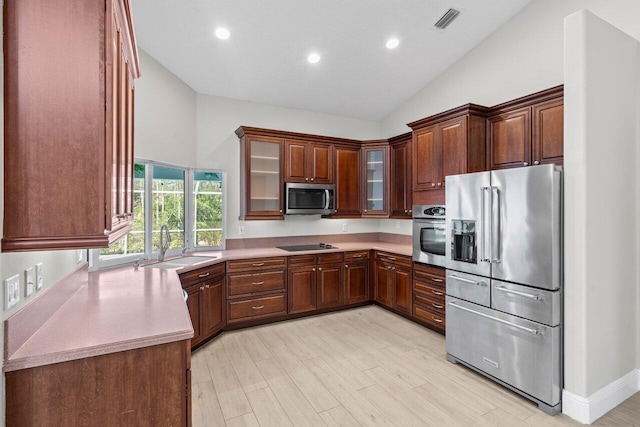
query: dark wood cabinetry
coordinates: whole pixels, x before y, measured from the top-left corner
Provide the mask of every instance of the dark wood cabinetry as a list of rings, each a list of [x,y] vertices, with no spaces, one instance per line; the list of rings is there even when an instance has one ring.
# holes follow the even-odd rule
[[[563,164],[563,86],[554,88],[508,102],[497,106],[492,109],[492,113],[487,119],[489,155],[489,169],[499,169],[551,163]]]
[[[314,255],[303,255],[289,257],[288,282],[288,313],[293,314],[340,306],[344,304],[345,292],[343,252]]]
[[[213,266],[206,267],[181,274],[180,279],[183,287],[188,294],[187,305],[190,315],[194,332],[191,346],[196,347],[216,334],[225,326],[225,274],[225,264],[218,264]]]
[[[299,183],[321,183],[325,184],[333,182],[333,160],[332,145],[325,143],[321,143],[301,141],[287,139],[285,142],[285,181]]]
[[[413,203],[444,203],[444,196],[445,176],[480,171],[486,168],[485,116],[487,108],[469,104],[410,124],[409,125],[413,130],[412,152],[413,168]],[[435,195],[425,195],[425,191],[440,191]]]
[[[229,324],[249,321],[283,315],[287,314],[287,304],[286,271],[287,261],[286,257],[273,257],[245,260],[231,261],[227,262],[227,320]]]
[[[368,301],[370,299],[369,286],[369,251],[357,251],[355,252],[349,252],[345,253],[345,304],[351,304]]]
[[[190,403],[188,391],[190,387],[190,352],[189,341],[179,341],[164,344],[13,371],[6,373],[6,426],[72,426],[89,424],[133,426],[154,425],[190,426]]]
[[[344,300],[344,263],[335,263],[325,264],[319,263],[317,270],[317,304],[319,309],[343,305]]]
[[[317,296],[316,273],[316,269],[315,262],[311,262],[310,264],[298,266],[290,266],[288,270],[288,313],[292,314],[317,310],[316,294]]]
[[[332,217],[360,217],[362,213],[361,207],[362,205],[360,147],[346,146],[336,146],[334,150],[335,156],[335,183],[336,187],[335,202],[336,213]]]
[[[376,252],[375,265],[375,301],[383,305],[403,313],[411,314],[412,291],[411,280],[412,274],[411,259],[408,257],[382,252]]]
[[[128,0],[86,2],[81,0],[69,0],[62,3],[42,0],[27,1],[12,1],[4,3],[4,85],[5,89],[4,144],[4,219],[2,252],[70,248],[98,248],[107,246],[130,230],[132,224],[133,134],[134,79],[139,76],[138,58]]]
[[[390,209],[392,218],[412,218],[412,158],[411,141],[412,137],[411,133],[407,133],[398,137],[390,139],[390,197]]]
[[[413,270],[413,289],[414,293],[413,302],[413,319],[439,332],[444,334],[446,325],[445,306],[445,302],[446,280],[445,275],[446,269],[417,263],[414,263]]]

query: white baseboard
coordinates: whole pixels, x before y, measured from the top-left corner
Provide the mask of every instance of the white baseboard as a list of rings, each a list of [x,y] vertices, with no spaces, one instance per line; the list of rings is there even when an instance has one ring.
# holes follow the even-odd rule
[[[588,397],[582,397],[563,389],[562,408],[562,412],[575,420],[584,424],[591,424],[615,407],[640,390],[640,369],[636,369],[599,390]]]

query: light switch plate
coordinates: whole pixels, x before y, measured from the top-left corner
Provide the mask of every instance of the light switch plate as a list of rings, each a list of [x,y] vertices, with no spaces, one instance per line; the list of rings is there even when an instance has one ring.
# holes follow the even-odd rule
[[[34,268],[30,267],[25,270],[25,297],[28,297],[33,294],[33,293],[35,289]]]
[[[42,288],[43,284],[43,265],[42,263],[38,263],[35,267],[36,285],[36,290],[40,290]]]
[[[20,285],[19,275],[17,274],[5,280],[4,283],[5,309],[7,310],[14,306],[19,302],[20,298],[20,293],[19,289]]]
[[[347,232],[348,230],[348,225],[347,223],[343,223],[342,226],[342,232]]]
[[[244,231],[244,226],[239,226],[239,235],[244,235],[245,229]]]

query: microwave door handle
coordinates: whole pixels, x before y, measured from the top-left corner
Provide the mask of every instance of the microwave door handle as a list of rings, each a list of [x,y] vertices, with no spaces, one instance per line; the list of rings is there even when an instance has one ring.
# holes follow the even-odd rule
[[[329,209],[330,199],[330,194],[329,189],[325,189],[325,204],[324,209],[327,210]]]

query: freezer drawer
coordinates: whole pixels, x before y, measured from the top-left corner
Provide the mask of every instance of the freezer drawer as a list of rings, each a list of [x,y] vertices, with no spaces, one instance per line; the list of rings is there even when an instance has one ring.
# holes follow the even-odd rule
[[[559,326],[561,318],[561,296],[560,291],[548,291],[501,281],[493,279],[491,282],[491,307],[497,310],[511,314],[550,326]]]
[[[490,280],[487,278],[470,274],[450,270],[446,270],[446,293],[449,295],[489,307],[490,305]]]
[[[488,308],[447,296],[446,301],[446,349],[448,354],[477,369],[550,406],[555,406],[560,402],[561,390],[561,381],[560,358],[561,353],[560,326],[550,327],[529,321]]]

